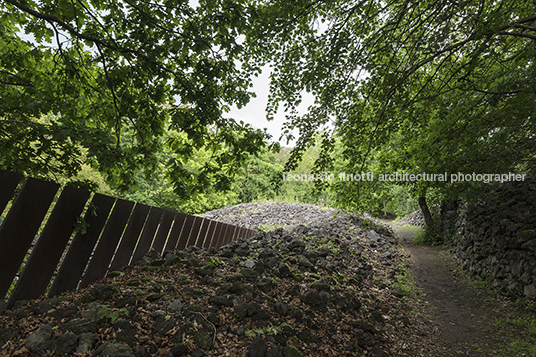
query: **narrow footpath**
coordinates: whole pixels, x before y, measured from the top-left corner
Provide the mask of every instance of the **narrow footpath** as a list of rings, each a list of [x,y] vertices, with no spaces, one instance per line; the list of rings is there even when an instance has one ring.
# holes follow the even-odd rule
[[[419,245],[415,244],[413,240],[417,233],[416,227],[400,226],[392,224],[393,229],[400,239],[400,243],[410,256],[410,271],[419,291],[422,308],[422,318],[425,322],[420,331],[423,346],[418,354],[441,357],[474,356],[509,356],[505,349],[511,342],[517,332],[511,330],[520,327],[506,322],[504,327],[500,325],[508,316],[511,320],[516,316],[522,316],[523,311],[488,289],[481,287],[459,270],[452,256],[445,248]]]

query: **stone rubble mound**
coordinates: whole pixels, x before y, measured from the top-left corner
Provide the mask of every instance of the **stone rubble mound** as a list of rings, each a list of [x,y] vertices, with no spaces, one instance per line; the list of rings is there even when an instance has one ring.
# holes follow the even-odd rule
[[[53,298],[18,302],[12,310],[0,311],[0,355],[90,355],[94,357],[115,356],[143,357],[150,356],[244,356],[255,357],[278,356],[394,356],[405,343],[404,334],[410,322],[403,298],[409,293],[394,278],[405,274],[405,257],[397,249],[395,237],[390,229],[366,217],[322,209],[309,205],[255,203],[213,211],[210,217],[232,223],[246,223],[250,229],[266,223],[292,228],[261,231],[251,239],[234,241],[218,250],[189,247],[184,250],[162,252],[150,251],[139,261],[118,271],[109,272],[107,277],[84,289]]]
[[[399,221],[398,220],[397,225],[403,226],[404,225],[411,225],[425,228],[425,222],[424,217],[421,210],[416,210],[418,211],[415,211],[409,215],[403,218]]]
[[[308,224],[312,222],[326,222],[332,219],[333,216],[337,214],[337,210],[332,208],[322,208],[318,206],[310,204],[298,204],[283,202],[272,202],[266,203],[261,202],[257,203],[245,203],[226,207],[204,213],[205,218],[245,227],[253,230],[267,228],[292,228],[298,225]]]

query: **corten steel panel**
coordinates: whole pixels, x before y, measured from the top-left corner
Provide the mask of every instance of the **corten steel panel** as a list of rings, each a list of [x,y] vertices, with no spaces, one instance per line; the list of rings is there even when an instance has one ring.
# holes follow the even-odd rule
[[[216,246],[221,235],[223,226],[221,222],[215,221],[213,238],[212,239],[208,248],[211,248]]]
[[[231,225],[230,227],[231,229],[227,231],[227,233],[222,242],[222,245],[225,245],[229,243],[235,239],[235,236],[238,229],[238,227],[234,226]]]
[[[146,223],[131,260],[131,264],[135,262],[142,258],[149,250],[152,244],[156,231],[161,220],[162,215],[164,210],[160,208],[152,207]]]
[[[117,199],[113,210],[95,249],[91,260],[80,284],[80,288],[84,288],[93,282],[105,276],[112,258],[130,217],[135,202]]]
[[[116,252],[109,270],[115,270],[128,264],[130,260],[139,238],[144,225],[149,213],[150,206],[138,203],[135,207],[127,227]]]
[[[255,236],[256,236],[257,232],[253,230],[248,230],[247,238],[251,238]]]
[[[232,235],[235,227],[232,225],[226,224],[226,230],[224,234],[218,244],[218,248],[219,248],[224,245],[225,245],[229,236]]]
[[[188,242],[196,217],[195,216],[187,215],[185,219],[184,223],[179,239],[177,243],[176,250],[183,250],[186,246]]]
[[[210,242],[210,244],[209,248],[216,248],[216,247],[224,229],[223,223],[219,222],[216,222],[216,226],[214,229],[214,237],[212,237],[212,242]]]
[[[244,228],[242,227],[238,227],[237,231],[235,232],[235,236],[233,237],[233,241],[243,238],[243,234]]]
[[[219,248],[224,245],[228,235],[232,234],[233,231],[235,227],[231,225],[224,223],[224,230],[217,244],[216,248]]]
[[[186,242],[186,247],[192,246],[195,245],[198,238],[199,232],[201,228],[203,220],[203,218],[199,217],[195,217],[195,219],[193,223],[191,232],[187,244]]]
[[[4,170],[0,170],[0,214],[2,213],[10,199],[13,197],[14,192],[23,176],[21,174],[9,171]]]
[[[175,217],[175,219],[167,242],[164,251],[174,251],[176,248],[178,241],[180,235],[184,225],[187,215],[183,213],[178,212]]]
[[[95,194],[83,219],[88,225],[84,234],[80,233],[76,234],[64,259],[57,275],[48,294],[48,298],[76,288],[81,278],[88,261],[109,215],[111,209],[115,201],[115,198],[99,194]]]
[[[0,228],[0,298],[4,297],[17,273],[34,238],[52,202],[59,187],[58,184],[37,179],[29,178],[24,184],[20,192],[14,201],[12,206]]]
[[[230,230],[229,228],[227,231],[227,232],[221,243],[222,246],[227,244],[233,241],[236,233],[236,231],[238,228],[237,226],[229,225]]]
[[[207,248],[208,249],[211,245],[212,240],[214,239],[216,224],[218,223],[215,221],[209,220],[210,224],[207,231],[205,240],[203,244],[203,248]]]
[[[203,247],[203,244],[206,238],[208,229],[210,225],[211,221],[207,219],[203,218],[203,222],[200,229],[198,238],[196,243],[196,247],[201,248]]]
[[[66,187],[61,194],[32,253],[27,262],[23,272],[8,301],[8,308],[12,306],[16,300],[27,300],[36,298],[44,294],[61,257],[74,230],[74,225],[77,219],[83,211],[85,204],[89,198],[91,192],[71,187]]]
[[[162,221],[160,225],[152,246],[152,248],[162,254],[162,252],[172,225],[176,212],[168,210],[165,210],[163,216]]]

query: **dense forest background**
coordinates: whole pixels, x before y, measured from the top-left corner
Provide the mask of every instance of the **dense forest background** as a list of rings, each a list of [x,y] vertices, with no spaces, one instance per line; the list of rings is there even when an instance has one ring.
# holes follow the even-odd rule
[[[282,1],[222,0],[135,2],[129,0],[25,1],[5,0],[0,3],[0,168],[192,213],[197,213],[230,204],[260,200],[285,200],[316,203],[353,210],[404,215],[420,207],[431,227],[432,217],[426,213],[443,202],[478,199],[483,191],[495,188],[497,182],[467,181],[338,181],[337,173],[466,174],[490,174],[519,173],[531,178],[536,170],[536,4],[527,0],[361,1],[313,0]],[[284,110],[287,116],[282,138],[272,138],[266,131],[228,117],[230,106],[243,107],[253,98],[252,80],[268,67],[271,72],[270,96],[267,108],[267,119]],[[333,181],[284,181],[283,173],[335,174]],[[304,115],[298,111],[305,94],[315,98]]]

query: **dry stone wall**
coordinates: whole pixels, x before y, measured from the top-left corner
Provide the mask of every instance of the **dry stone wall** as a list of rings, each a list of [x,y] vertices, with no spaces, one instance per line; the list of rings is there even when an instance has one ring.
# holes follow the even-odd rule
[[[476,275],[489,281],[492,286],[498,288],[512,296],[524,296],[531,299],[536,300],[536,185],[534,181],[503,183],[491,194],[473,204],[459,205],[457,210],[451,206],[443,213],[442,222],[448,222],[455,218],[456,232],[454,242],[454,253],[463,268]]]

